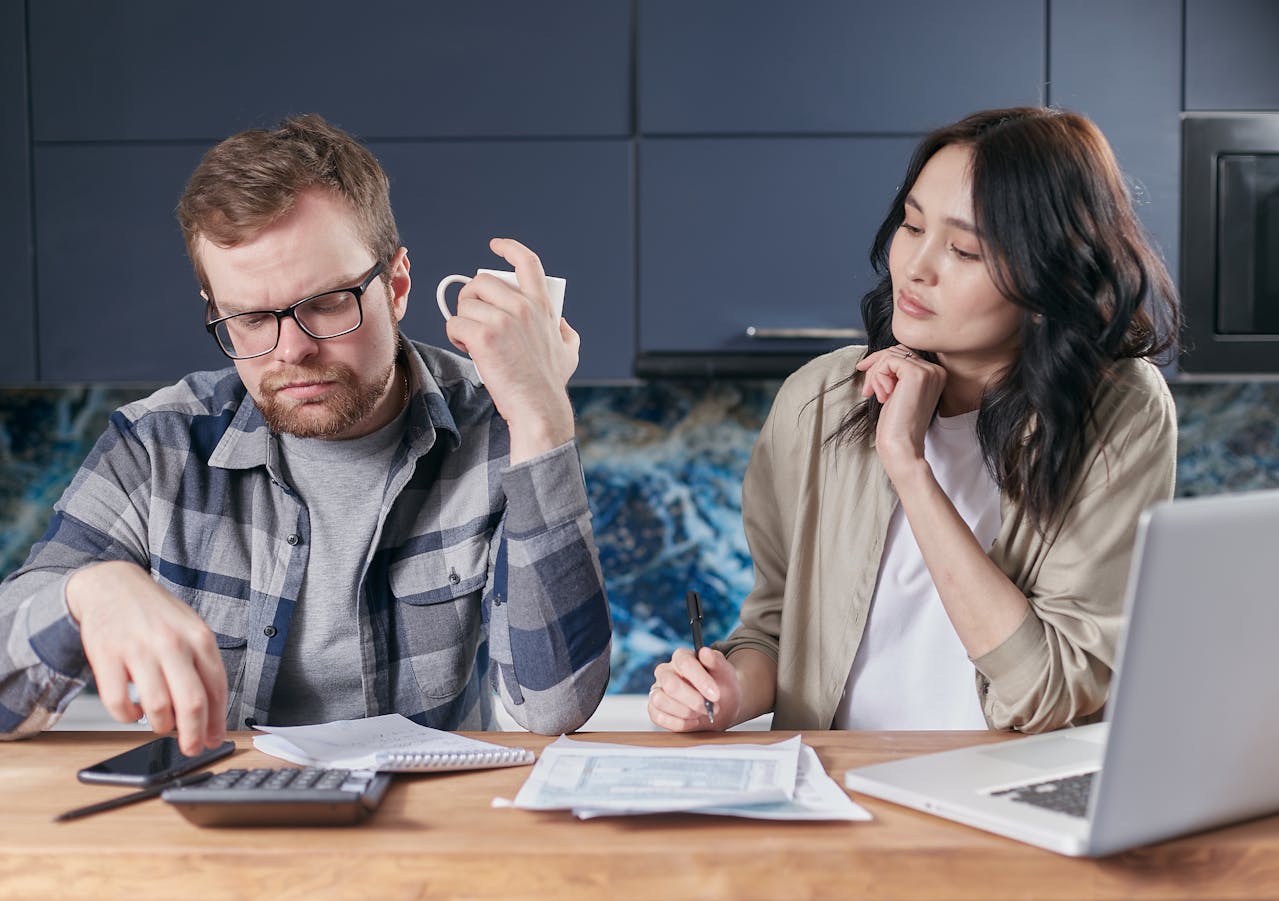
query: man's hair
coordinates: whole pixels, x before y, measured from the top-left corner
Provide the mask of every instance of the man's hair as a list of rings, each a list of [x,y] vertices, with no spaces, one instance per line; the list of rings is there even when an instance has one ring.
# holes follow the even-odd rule
[[[346,201],[355,215],[360,238],[378,261],[389,261],[401,245],[390,203],[388,178],[374,156],[354,138],[314,113],[285,119],[274,130],[250,129],[229,137],[207,151],[189,179],[176,211],[188,252],[201,288],[212,295],[197,249],[200,237],[220,247],[233,247],[249,240],[290,212],[300,194],[311,188],[325,188]]]

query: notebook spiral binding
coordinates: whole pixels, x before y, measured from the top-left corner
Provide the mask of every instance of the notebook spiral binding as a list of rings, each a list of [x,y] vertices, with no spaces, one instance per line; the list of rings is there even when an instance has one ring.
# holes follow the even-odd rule
[[[389,753],[382,756],[381,761],[385,766],[418,770],[478,768],[532,763],[535,758],[532,752],[523,748],[505,748],[501,750],[486,751],[417,753],[407,752]]]

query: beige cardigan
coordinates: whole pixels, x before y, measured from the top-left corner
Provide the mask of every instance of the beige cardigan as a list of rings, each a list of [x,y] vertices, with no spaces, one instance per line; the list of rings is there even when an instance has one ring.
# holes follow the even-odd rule
[[[829,729],[863,632],[874,590],[888,524],[898,500],[872,447],[822,444],[858,397],[851,383],[823,392],[851,374],[866,348],[848,347],[816,359],[789,377],[781,388],[753,450],[743,484],[743,519],[755,569],[755,585],[742,606],[740,626],[718,647],[726,653],[753,647],[778,661],[774,723],[774,729]],[[1065,499],[1066,514],[1045,541],[1019,507],[1003,496],[1001,528],[989,556],[1027,596],[1031,609],[1017,630],[997,648],[974,660],[977,692],[989,727],[1038,733],[1095,716],[1105,703],[1121,625],[1124,594],[1138,514],[1147,506],[1172,495],[1176,456],[1176,415],[1171,395],[1161,374],[1147,361],[1126,360],[1099,391],[1085,460]]]

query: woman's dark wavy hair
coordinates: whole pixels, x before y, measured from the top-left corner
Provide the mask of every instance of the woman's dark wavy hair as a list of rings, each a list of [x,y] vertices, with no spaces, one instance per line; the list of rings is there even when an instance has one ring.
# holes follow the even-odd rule
[[[876,235],[869,257],[880,281],[860,302],[871,353],[898,343],[892,333],[893,293],[888,266],[889,245],[904,219],[904,203],[926,163],[944,146],[963,145],[970,148],[974,215],[983,254],[997,289],[1023,310],[1018,357],[982,397],[976,431],[988,469],[1003,492],[1023,506],[1038,529],[1047,531],[1084,459],[1093,399],[1118,360],[1142,356],[1167,363],[1176,355],[1181,314],[1173,282],[1140,223],[1113,152],[1098,128],[1082,115],[1050,108],[1012,108],[978,112],[926,136],[914,153],[888,215]],[[882,406],[873,396],[850,410],[828,441],[871,441]],[[936,363],[926,347],[914,350]]]

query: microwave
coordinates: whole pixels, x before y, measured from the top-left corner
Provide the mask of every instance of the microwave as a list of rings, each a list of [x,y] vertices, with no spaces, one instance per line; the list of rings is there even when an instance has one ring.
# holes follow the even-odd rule
[[[1181,292],[1186,323],[1181,369],[1188,374],[1224,374],[1279,373],[1279,112],[1198,112],[1182,114]]]

